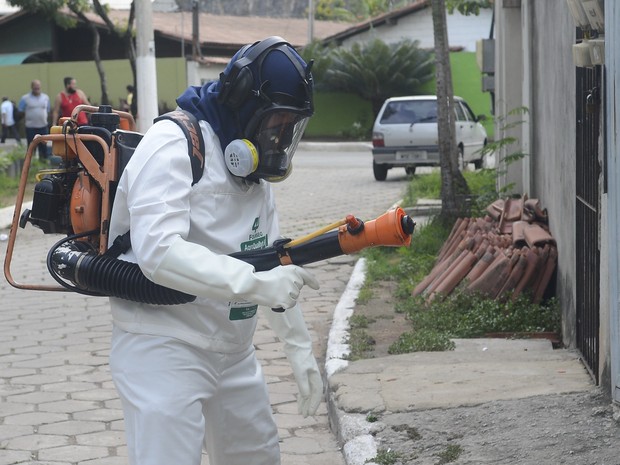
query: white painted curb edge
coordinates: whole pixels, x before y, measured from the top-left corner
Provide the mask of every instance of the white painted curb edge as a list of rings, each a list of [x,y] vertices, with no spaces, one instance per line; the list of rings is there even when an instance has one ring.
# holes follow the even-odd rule
[[[332,322],[327,343],[325,369],[328,385],[332,376],[347,367],[349,362],[345,359],[350,352],[348,341],[350,325],[349,320],[354,311],[355,303],[365,279],[366,263],[365,258],[360,258],[357,262],[345,289],[334,311]],[[377,456],[377,450],[374,438],[371,434],[364,417],[360,415],[349,415],[339,410],[333,402],[332,393],[328,387],[327,397],[328,411],[334,412],[330,421],[338,430],[333,432],[339,437],[343,444],[343,455],[347,465],[373,465],[369,460]]]
[[[365,278],[366,262],[364,258],[360,258],[357,262],[345,289],[338,303],[335,308],[327,343],[325,368],[328,380],[334,374],[348,366],[347,356],[350,352],[350,348],[348,343],[349,331],[349,319],[353,313],[356,301]]]

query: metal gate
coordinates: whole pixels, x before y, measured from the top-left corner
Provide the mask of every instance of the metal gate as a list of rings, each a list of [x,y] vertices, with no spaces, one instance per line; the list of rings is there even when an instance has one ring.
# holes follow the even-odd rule
[[[601,170],[598,154],[602,83],[601,66],[591,68],[576,68],[576,196],[576,313],[577,347],[580,351],[594,381],[599,384],[599,280],[600,276],[599,265],[600,261],[599,234],[599,178]]]

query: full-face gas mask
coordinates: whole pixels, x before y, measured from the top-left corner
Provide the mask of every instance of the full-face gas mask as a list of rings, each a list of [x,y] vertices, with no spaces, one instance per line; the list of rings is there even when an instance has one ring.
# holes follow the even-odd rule
[[[307,125],[310,115],[306,112],[293,108],[274,106],[260,112],[255,119],[256,121],[249,127],[246,138],[233,140],[225,149],[225,161],[230,172],[236,176],[248,178],[252,180],[264,179],[270,182],[278,182],[284,180],[290,173],[292,169],[292,160],[294,153]]]
[[[310,117],[313,113],[311,64],[307,65],[288,43],[279,37],[272,37],[251,46],[246,56],[244,48],[237,54],[242,56],[232,63],[228,74],[222,73],[220,80],[221,86],[219,102],[235,110],[242,137],[229,142],[224,151],[226,165],[233,175],[256,181],[264,179],[270,182],[283,181],[292,171],[292,159]]]

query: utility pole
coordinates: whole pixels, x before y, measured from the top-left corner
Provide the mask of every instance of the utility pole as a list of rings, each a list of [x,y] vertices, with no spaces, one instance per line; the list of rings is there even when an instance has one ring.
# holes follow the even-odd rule
[[[143,133],[150,128],[153,123],[154,118],[158,117],[158,102],[156,68],[154,35],[152,21],[152,9],[151,0],[134,0],[136,12],[136,49],[137,55],[136,60],[138,116],[138,130]]]
[[[312,43],[314,36],[314,4],[313,0],[308,0],[308,44]]]

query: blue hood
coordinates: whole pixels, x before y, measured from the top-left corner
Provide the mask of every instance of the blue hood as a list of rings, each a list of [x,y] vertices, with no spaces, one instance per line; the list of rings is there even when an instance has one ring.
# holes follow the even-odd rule
[[[197,86],[191,86],[181,95],[177,98],[176,102],[181,109],[188,111],[194,115],[199,120],[204,120],[208,122],[218,136],[221,144],[224,149],[231,141],[240,137],[240,130],[233,111],[219,104],[217,100],[220,85],[219,81],[210,81],[201,87]]]
[[[261,107],[265,105],[265,101],[257,97],[249,96],[248,100],[236,111],[217,102],[221,84],[219,80],[208,82],[201,87],[197,86],[190,86],[176,101],[179,107],[193,114],[197,119],[207,121],[219,138],[223,149],[233,140],[244,137],[243,131],[252,117]],[[280,93],[289,95],[299,102],[311,102],[312,95],[299,72],[286,54],[276,49],[272,49],[263,60],[257,60],[249,66],[254,78],[254,84],[253,89],[260,89],[263,83],[268,82],[265,93],[270,96]],[[234,62],[241,57],[240,52],[246,55],[252,47],[241,49],[235,54],[225,69],[224,74],[229,72]],[[288,48],[305,70],[308,66],[292,47]]]

